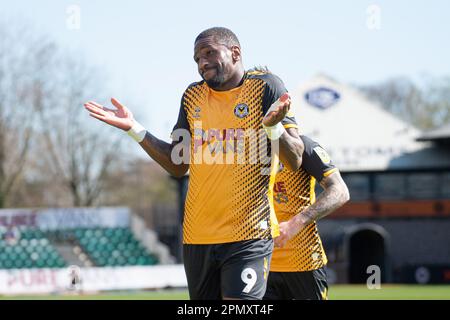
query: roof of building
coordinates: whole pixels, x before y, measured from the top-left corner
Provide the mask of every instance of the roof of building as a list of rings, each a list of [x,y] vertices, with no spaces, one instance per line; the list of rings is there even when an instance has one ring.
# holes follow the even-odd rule
[[[420,141],[433,141],[446,140],[450,140],[450,123],[436,129],[431,130],[424,133],[419,137],[415,140]]]
[[[343,171],[373,171],[395,169],[413,169],[422,165],[423,156],[410,156],[432,146],[431,142],[415,140],[422,134],[419,130],[385,110],[381,105],[369,99],[355,88],[337,81],[328,76],[321,74],[313,77],[300,85],[296,89],[291,91],[292,101],[292,108],[300,128],[301,134],[307,135],[321,144],[329,153],[335,164]],[[439,158],[444,155],[439,152],[433,152],[426,156],[439,157],[428,163],[440,164],[445,163],[450,167],[450,160]]]

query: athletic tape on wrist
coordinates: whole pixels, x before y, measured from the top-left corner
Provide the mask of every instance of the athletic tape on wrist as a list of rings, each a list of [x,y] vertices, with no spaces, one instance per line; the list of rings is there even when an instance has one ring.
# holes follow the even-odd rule
[[[270,140],[275,140],[279,139],[286,130],[285,129],[281,122],[280,122],[273,126],[269,126],[271,127],[265,126],[263,123],[263,127],[267,134]]]
[[[134,121],[134,126],[133,124],[132,128],[127,131],[127,134],[131,137],[137,142],[139,143],[142,142],[145,137],[146,133],[146,129],[139,123],[136,121]]]

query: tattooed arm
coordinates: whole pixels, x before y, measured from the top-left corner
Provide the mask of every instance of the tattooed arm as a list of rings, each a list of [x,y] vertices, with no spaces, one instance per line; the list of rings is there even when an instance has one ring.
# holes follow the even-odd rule
[[[339,172],[337,171],[322,180],[320,184],[324,189],[317,199],[317,201],[297,216],[295,218],[302,216],[302,225],[306,225],[322,218],[334,211],[346,203],[350,198],[348,189]],[[299,217],[295,220],[300,220]]]
[[[280,236],[275,239],[275,246],[280,247],[284,246],[288,240],[292,238],[306,226],[311,223],[323,218],[343,205],[350,199],[349,191],[339,172],[337,171],[327,177],[323,178],[320,184],[324,189],[324,190],[318,197],[316,202],[292,218],[288,221],[280,223]]]

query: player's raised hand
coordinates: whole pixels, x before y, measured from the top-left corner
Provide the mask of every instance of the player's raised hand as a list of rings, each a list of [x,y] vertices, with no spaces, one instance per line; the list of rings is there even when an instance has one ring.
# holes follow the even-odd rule
[[[132,127],[134,123],[134,119],[133,115],[130,110],[123,105],[117,100],[115,98],[111,98],[111,103],[118,109],[111,109],[104,106],[94,101],[90,101],[84,104],[85,109],[89,111],[89,115],[106,123],[123,130],[128,131]]]
[[[263,119],[263,124],[268,127],[274,126],[282,120],[286,115],[288,113],[291,102],[291,101],[290,97],[288,93],[285,93],[275,102],[271,106],[266,114]]]

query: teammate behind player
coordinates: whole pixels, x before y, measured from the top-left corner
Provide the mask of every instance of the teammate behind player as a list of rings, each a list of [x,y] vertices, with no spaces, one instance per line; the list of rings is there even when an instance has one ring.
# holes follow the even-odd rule
[[[337,168],[333,165],[327,152],[318,144],[305,136],[301,136],[305,146],[301,169],[294,172],[281,167],[281,171],[277,174],[274,190],[275,209],[280,228],[280,236],[275,239],[275,247],[273,252],[266,294],[264,299],[279,299],[318,300],[327,299],[328,288],[326,274],[324,268],[327,262],[327,258],[316,225],[316,221],[324,217],[340,207],[350,199],[348,189]],[[314,191],[317,180],[324,190],[316,200]]]
[[[290,99],[285,95],[287,91],[280,79],[272,74],[261,72],[245,72],[242,61],[240,44],[234,33],[225,28],[212,28],[201,32],[194,42],[194,58],[203,81],[191,84],[183,94],[178,120],[172,132],[172,144],[157,139],[143,128],[133,117],[132,113],[115,99],[110,100],[117,110],[107,108],[93,101],[84,104],[91,116],[128,132],[152,158],[174,176],[181,177],[189,170],[190,174],[183,225],[183,252],[190,299],[262,299],[266,288],[268,268],[273,246],[273,237],[278,235],[278,226],[272,204],[274,179],[278,165],[278,156],[268,152],[269,161],[254,161],[260,153],[260,148],[251,143],[251,136],[246,133],[264,128],[268,135],[262,138],[267,145],[267,137],[279,144],[279,158],[294,171],[300,167],[303,147],[294,118],[286,116],[289,109]],[[222,161],[232,159],[232,163]],[[237,149],[236,142],[242,147]]]

